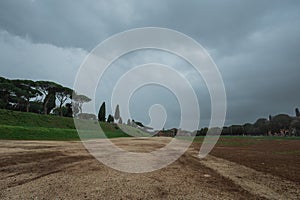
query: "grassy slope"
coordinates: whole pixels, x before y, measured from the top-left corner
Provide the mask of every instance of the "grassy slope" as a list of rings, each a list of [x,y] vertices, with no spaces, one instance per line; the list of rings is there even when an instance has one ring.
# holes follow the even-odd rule
[[[0,109],[0,139],[13,139],[36,140],[79,140],[79,137],[75,128],[73,119],[71,118],[62,117],[50,115],[42,115],[31,113],[20,112]],[[244,142],[238,141],[231,141],[232,138],[238,138],[245,139],[245,143],[251,143],[255,142],[259,140],[299,140],[300,137],[296,137],[260,136],[256,137],[246,136],[221,136],[222,140],[219,140],[218,143],[231,146],[236,146],[245,145]],[[116,128],[116,125],[101,122],[100,124],[103,130],[108,138],[123,137],[128,137],[128,135],[123,132],[118,128]],[[148,136],[139,130],[135,128],[131,127],[125,127],[132,135],[139,136]],[[87,138],[94,137],[102,137],[92,132],[87,131],[86,134]],[[200,136],[194,139],[194,142],[202,142],[204,137]],[[185,139],[191,139],[190,137]]]
[[[32,113],[20,112],[0,109],[0,124],[3,125],[19,126],[34,127],[56,128],[71,129],[75,129],[74,123],[72,118],[54,116],[52,115],[43,115]]]
[[[78,140],[79,137],[75,128],[74,123],[72,118],[61,117],[57,116],[47,115],[42,115],[31,113],[20,112],[0,109],[0,139],[7,139],[42,140]],[[123,132],[115,126],[116,125],[101,122],[100,124],[105,133],[107,137],[111,138],[116,137],[128,137],[128,135]],[[87,137],[101,137],[92,132],[87,132]]]

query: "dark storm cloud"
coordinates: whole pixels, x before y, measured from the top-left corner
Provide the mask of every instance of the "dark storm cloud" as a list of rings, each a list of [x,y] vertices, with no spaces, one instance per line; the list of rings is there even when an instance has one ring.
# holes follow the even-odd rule
[[[295,107],[300,107],[300,87],[298,83],[300,71],[300,1],[209,1],[87,1],[83,2],[66,0],[62,1],[2,0],[0,4],[0,54],[1,74],[8,77],[51,79],[71,86],[74,79],[75,74],[85,55],[100,42],[113,34],[132,28],[148,26],[154,26],[170,28],[184,33],[193,38],[206,48],[218,66],[223,77],[227,93],[228,103],[227,123],[242,123],[248,121],[252,122],[258,117],[266,117],[270,114],[285,112],[292,114]],[[202,97],[209,106],[207,92],[203,92],[203,87],[195,80],[194,85],[199,97]],[[57,75],[58,68],[65,73],[70,72],[69,76]],[[204,108],[203,116],[209,120],[208,109]],[[187,70],[187,77],[193,77],[193,72]],[[123,66],[136,62],[128,60]]]
[[[111,36],[112,33],[116,33],[122,30],[127,29],[134,18],[133,7],[124,1],[89,1],[85,2],[65,0],[65,1],[56,0],[52,1],[36,1],[28,0],[20,1],[10,0],[0,1],[1,16],[0,19],[0,27],[15,35],[31,38],[33,42],[50,43],[57,46],[70,47],[78,47],[90,50],[98,43],[107,37]]]

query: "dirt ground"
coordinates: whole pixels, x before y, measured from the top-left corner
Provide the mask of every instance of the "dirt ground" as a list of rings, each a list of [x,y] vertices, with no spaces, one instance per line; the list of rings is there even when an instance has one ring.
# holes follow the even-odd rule
[[[279,144],[275,143],[274,149],[269,151],[259,147],[267,144],[260,143],[243,147],[235,147],[217,146],[209,157],[200,160],[197,155],[200,143],[195,144],[182,156],[174,163],[163,169],[147,173],[135,174],[120,172],[110,168],[101,163],[89,154],[80,142],[30,141],[15,141],[1,140],[0,145],[0,199],[300,199],[299,163],[300,159],[297,153],[287,153],[286,149],[300,148],[300,141],[285,141]],[[146,152],[163,146],[169,142],[170,138],[153,138],[145,140],[137,140],[133,138],[113,139],[113,143],[124,149],[137,152],[142,149]],[[296,170],[288,176],[288,170]]]
[[[230,144],[235,142],[242,146],[222,145],[221,141],[221,144],[216,146],[213,150],[211,154],[217,157],[223,158],[236,163],[241,164],[259,171],[281,177],[296,182],[300,184],[300,140],[267,140],[263,139],[259,140],[251,140],[235,138],[228,139],[221,139],[225,142],[230,140]]]

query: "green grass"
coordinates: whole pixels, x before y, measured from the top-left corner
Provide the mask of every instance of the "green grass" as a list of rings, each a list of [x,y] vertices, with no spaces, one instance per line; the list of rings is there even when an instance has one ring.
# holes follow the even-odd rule
[[[239,147],[252,145],[257,143],[261,141],[273,141],[278,140],[276,141],[285,140],[300,140],[300,137],[291,137],[271,136],[220,136],[220,137],[217,142],[217,145],[221,146],[232,147]],[[204,136],[198,136],[194,138],[193,142],[198,143],[202,143],[204,139]]]
[[[0,125],[0,139],[26,140],[80,140],[79,136],[76,129],[64,129],[56,128],[34,127],[12,126],[6,125]],[[124,133],[120,130],[116,130],[114,131],[105,131],[105,134],[107,138],[125,137],[130,137],[125,133]],[[104,138],[104,136],[103,136],[98,133],[94,131],[92,131],[86,130],[84,134],[80,135],[84,139],[100,138]]]
[[[51,115],[46,115],[31,113],[21,112],[8,110],[0,109],[0,124],[3,125],[19,126],[32,127],[41,127],[54,128],[71,129],[75,129],[74,123],[72,118],[62,117]]]
[[[55,128],[35,127],[34,127],[12,126],[8,125],[0,125],[0,139],[31,140],[79,140],[79,138],[76,129],[63,129]]]
[[[41,115],[33,113],[29,113],[6,110],[0,109],[0,139],[28,140],[80,140],[72,118],[69,118],[51,115]],[[123,137],[130,137],[121,130],[117,125],[108,123],[100,122],[101,128],[105,133],[106,137],[110,138]],[[85,123],[86,121],[82,120],[77,122],[80,124],[81,129],[84,129],[84,133],[80,136],[85,139],[96,138],[103,138],[104,136],[92,130],[89,130],[89,123]],[[95,121],[94,124],[99,122]]]
[[[290,151],[286,151],[274,152],[275,154],[284,155],[300,155],[300,150],[292,150]]]
[[[220,136],[220,139],[239,139],[252,140],[256,141],[254,140],[300,140],[300,137],[298,136],[290,136],[292,137],[286,136],[287,137],[279,136]],[[202,142],[205,136],[197,136],[194,138],[194,142]]]
[[[240,140],[239,141],[239,137],[233,136],[227,137],[229,136],[220,136],[220,137],[217,142],[217,145],[224,146],[230,146],[235,147],[242,146],[246,146],[254,144],[259,141],[256,140],[252,140],[252,137],[251,140]],[[198,143],[202,143],[204,139],[204,136],[199,136],[201,137],[195,137],[194,141],[192,142]],[[208,143],[209,143],[209,141],[205,141]],[[236,140],[237,138],[238,140]]]
[[[9,139],[32,140],[79,140],[79,137],[75,128],[74,122],[72,118],[63,117],[51,115],[45,115],[0,109],[0,139]],[[300,137],[291,137],[269,136],[221,136],[217,144],[228,146],[239,146],[250,145],[261,140],[300,140]],[[108,138],[123,137],[128,137],[128,135],[121,130],[117,125],[108,123],[100,122],[101,127]],[[84,138],[99,138],[104,137],[93,131],[89,131],[90,127],[90,123],[86,124],[84,120],[78,122],[80,125],[81,129],[85,130],[83,135],[80,135]],[[148,136],[150,135],[136,128],[124,125],[121,125],[134,136]],[[198,136],[194,138],[194,142],[202,142],[205,136]],[[231,139],[245,139],[245,142],[241,141],[235,141]],[[182,139],[191,140],[191,137],[182,137]],[[95,121],[94,123],[99,123]]]
[[[226,139],[226,138],[230,139],[234,138],[239,139],[245,139],[249,140],[247,139],[254,140],[300,140],[300,137],[298,136],[290,136],[292,137],[286,136],[287,137],[279,136],[222,136],[220,137]]]

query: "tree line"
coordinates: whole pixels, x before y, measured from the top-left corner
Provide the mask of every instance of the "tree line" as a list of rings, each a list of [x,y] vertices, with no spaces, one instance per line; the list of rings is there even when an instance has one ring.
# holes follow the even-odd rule
[[[298,107],[295,110],[295,116],[290,116],[286,114],[280,114],[273,117],[271,115],[267,118],[261,118],[257,119],[255,123],[251,124],[252,123],[246,123],[243,125],[234,125],[226,127],[227,126],[223,127],[221,131],[221,135],[247,135],[254,136],[263,135],[268,136],[266,135],[287,136],[300,136],[300,113]],[[202,136],[206,135],[209,128],[203,128],[197,131],[195,135]],[[219,128],[212,128],[215,129],[221,129]]]
[[[77,93],[72,89],[51,81],[38,81],[19,79],[8,79],[0,76],[0,109],[7,109],[16,111],[29,112],[48,115],[50,114],[68,117],[74,117],[82,119],[90,119],[97,120],[97,117],[93,114],[83,112],[82,108],[83,104],[92,101],[89,97]],[[99,109],[98,118],[99,121],[113,123],[115,122],[121,124],[123,123],[122,118],[120,115],[119,105],[116,106],[114,115],[110,114],[106,117],[106,107],[104,101]],[[133,124],[138,123],[141,125],[143,124],[139,122],[134,122],[134,120],[129,120],[126,124]]]
[[[106,104],[107,103],[103,102],[102,103],[99,110],[98,115],[98,120],[102,122],[115,123],[122,124],[124,123],[120,113],[120,109],[119,105],[116,105],[115,111],[114,115],[110,114],[109,113],[107,119],[106,116]],[[128,119],[127,121],[127,125],[135,127],[139,126],[140,127],[146,127],[140,122],[136,121],[133,119]]]
[[[51,113],[52,114],[68,117],[78,116],[82,111],[82,105],[87,102],[92,100],[88,97],[77,93],[71,89],[54,82],[48,81],[40,81],[26,80],[16,79],[10,80],[0,76],[0,108],[18,111],[38,113],[47,115]]]
[[[77,94],[73,89],[66,87],[54,82],[48,81],[39,81],[15,79],[11,80],[0,76],[0,109],[6,109],[18,111],[38,113],[47,115],[50,114],[58,115],[68,117],[75,117],[83,119],[92,119],[96,120],[97,118],[94,114],[82,113],[82,108],[83,104],[92,101],[89,97],[81,94]],[[258,119],[254,124],[248,123],[242,125],[223,126],[221,131],[220,128],[212,128],[220,130],[222,135],[293,135],[300,136],[300,113],[298,107],[295,110],[295,116],[291,116],[284,114],[280,114],[273,117],[269,115],[269,119],[263,118]],[[99,109],[98,120],[103,122],[116,123],[122,124],[123,123],[118,104],[116,107],[114,115],[110,114],[106,117],[106,113],[105,102],[103,102]],[[144,125],[140,122],[128,119],[127,125],[144,127]],[[206,135],[208,128],[203,128],[194,132],[197,136]]]

